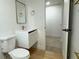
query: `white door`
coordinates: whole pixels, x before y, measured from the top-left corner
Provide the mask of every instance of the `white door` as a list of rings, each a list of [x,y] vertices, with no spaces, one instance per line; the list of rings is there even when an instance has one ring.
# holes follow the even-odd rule
[[[70,7],[70,0],[64,0],[64,6],[63,10],[64,8],[63,13],[63,24],[62,28],[63,32],[62,30],[63,34],[62,36],[63,44],[63,59],[67,59],[68,46],[68,37],[69,31],[68,33],[69,27],[69,19],[70,21],[69,17]]]

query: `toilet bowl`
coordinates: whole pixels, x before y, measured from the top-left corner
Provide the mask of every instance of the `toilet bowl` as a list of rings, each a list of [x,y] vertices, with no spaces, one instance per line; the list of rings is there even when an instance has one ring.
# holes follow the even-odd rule
[[[9,55],[13,58],[11,59],[29,59],[30,55],[28,50],[22,48],[18,48],[16,49],[15,49],[10,52],[9,51]]]
[[[10,35],[12,36],[0,37],[1,47],[1,51],[4,53],[8,53],[12,59],[29,59],[30,55],[29,51],[25,49],[21,48],[15,48],[16,42],[16,36],[14,35]]]

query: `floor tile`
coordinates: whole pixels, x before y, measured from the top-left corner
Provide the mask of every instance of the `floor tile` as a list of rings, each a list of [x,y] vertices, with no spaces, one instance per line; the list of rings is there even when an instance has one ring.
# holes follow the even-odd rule
[[[62,59],[62,54],[58,52],[49,51],[45,51],[38,49],[33,48],[31,49],[30,50],[30,55],[31,53],[30,59]]]

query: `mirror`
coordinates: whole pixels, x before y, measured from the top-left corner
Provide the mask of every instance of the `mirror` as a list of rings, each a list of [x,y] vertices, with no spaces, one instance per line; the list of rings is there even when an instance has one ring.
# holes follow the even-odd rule
[[[25,4],[21,2],[16,0],[16,18],[17,24],[25,24],[26,22],[26,8]]]

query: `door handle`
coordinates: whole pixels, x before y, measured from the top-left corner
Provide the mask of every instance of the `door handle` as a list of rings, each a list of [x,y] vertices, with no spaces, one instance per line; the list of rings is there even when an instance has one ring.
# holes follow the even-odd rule
[[[71,32],[71,29],[62,29],[62,31],[69,32]]]

